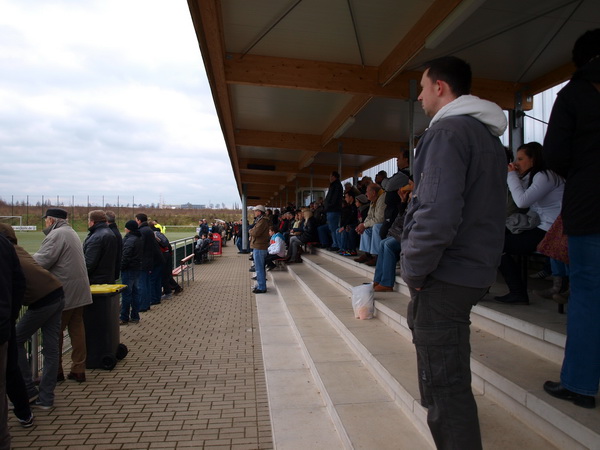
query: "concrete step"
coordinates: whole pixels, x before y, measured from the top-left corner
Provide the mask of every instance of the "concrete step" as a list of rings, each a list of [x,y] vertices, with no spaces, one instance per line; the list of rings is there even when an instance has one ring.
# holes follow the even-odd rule
[[[306,441],[296,448],[362,448],[395,449],[435,448],[429,434],[418,428],[370,372],[315,304],[289,274],[273,271],[269,277],[274,280],[279,297],[257,296],[260,323],[267,380],[267,388],[271,409],[276,448],[290,448],[286,443],[297,443],[289,437],[290,426],[282,426],[283,417],[293,417],[296,422],[293,426],[306,429],[317,443],[312,445]],[[332,424],[340,440],[335,447],[331,437],[319,434],[332,435],[331,429],[311,429],[314,413],[309,409],[299,410],[294,399],[303,394],[295,389],[291,393],[290,388],[297,386],[310,394],[314,383],[323,403],[311,403],[317,415],[322,415],[323,404],[328,413],[327,422]],[[326,285],[331,299],[339,298],[347,304],[345,296],[338,288]],[[272,344],[268,343],[275,326],[279,337]],[[289,342],[288,332],[294,335],[294,343]],[[289,387],[277,382],[284,378]],[[283,334],[281,329],[284,325],[289,330]],[[303,406],[308,401],[303,397],[300,401]],[[305,374],[310,372],[310,380]]]
[[[535,347],[537,354],[558,364],[562,364],[565,342],[566,316],[557,314],[555,304],[550,301],[537,298],[534,294],[530,295],[532,304],[523,306],[506,305],[497,303],[492,301],[494,295],[505,291],[494,292],[495,289],[504,289],[496,284],[480,304],[473,308],[472,319],[473,325],[526,349],[531,349]],[[344,257],[331,252],[319,250],[317,255],[308,255],[307,260],[328,279],[344,286],[350,291],[351,287],[360,283],[355,283],[356,280],[372,281],[375,268],[354,262],[353,258]],[[409,296],[409,291],[397,270],[396,282],[394,287],[395,291]],[[515,315],[515,310],[520,315]]]
[[[274,448],[281,449],[321,448],[336,449],[349,448],[330,416],[329,412],[318,385],[313,376],[298,340],[297,334],[289,320],[287,311],[276,289],[270,289],[267,293],[256,296],[258,320],[259,325],[266,382],[266,388],[270,411]]]
[[[534,332],[537,326],[484,306],[480,308],[488,321],[486,329],[475,326],[478,314],[473,312],[472,341],[472,353],[473,387],[484,396],[478,398],[478,402],[487,399],[495,404],[494,408],[510,412],[514,417],[508,421],[516,422],[515,417],[544,436],[558,448],[600,448],[600,416],[598,410],[586,410],[548,396],[541,387],[545,380],[557,378],[561,364],[547,358],[546,346],[556,344],[543,341],[553,334],[552,330],[545,329],[546,334]],[[366,274],[362,275],[344,261],[338,262],[333,258],[310,255],[304,257],[305,263],[301,265],[292,265],[289,269],[317,303],[321,304],[325,314],[335,322],[340,333],[355,346],[363,361],[368,361],[380,380],[388,384],[397,397],[401,399],[408,393],[407,406],[418,397],[415,368],[409,376],[394,366],[391,361],[405,369],[409,362],[394,355],[385,355],[381,352],[390,344],[390,335],[370,343],[368,337],[356,333],[352,317],[349,288],[372,279]],[[410,342],[411,336],[406,324],[406,306],[409,299],[405,294],[395,293],[376,294],[377,323],[385,324],[386,328]],[[326,280],[345,292],[347,311],[339,315],[339,304],[332,310],[323,299],[328,289],[321,281]],[[515,328],[529,339],[525,346],[513,343],[506,335],[516,334]],[[505,326],[504,335],[489,332],[489,328],[497,330]],[[410,355],[414,362],[414,350],[411,343]],[[485,412],[480,412],[481,416],[485,418]]]

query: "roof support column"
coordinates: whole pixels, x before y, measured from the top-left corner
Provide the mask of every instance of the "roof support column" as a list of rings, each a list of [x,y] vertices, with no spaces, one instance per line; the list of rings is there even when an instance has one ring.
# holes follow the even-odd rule
[[[242,198],[241,196],[242,204],[242,232],[241,236],[242,240],[242,252],[246,253],[247,249],[249,248],[248,235],[248,222],[247,199],[247,185],[242,183]]]
[[[338,175],[339,173],[341,178],[342,168],[342,164],[343,148],[343,144],[340,140],[340,142],[338,142]]]
[[[310,171],[310,203],[314,202],[313,185],[314,171],[314,167],[311,166]]]
[[[414,123],[415,103],[418,97],[417,92],[417,80],[411,79],[409,82],[409,125],[409,138],[408,142],[409,150],[409,164],[410,172],[412,173],[414,154],[415,127]]]
[[[522,105],[522,92],[517,92],[515,95],[515,108],[509,111],[509,146],[514,155],[516,151],[524,142],[524,130],[523,126],[524,120],[523,121],[524,115]]]

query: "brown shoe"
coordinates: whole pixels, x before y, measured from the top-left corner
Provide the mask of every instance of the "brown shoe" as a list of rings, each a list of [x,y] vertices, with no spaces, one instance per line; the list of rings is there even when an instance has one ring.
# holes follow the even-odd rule
[[[355,258],[354,261],[360,263],[364,263],[373,257],[370,254],[366,253],[365,253],[363,255],[358,258]]]
[[[378,282],[373,282],[373,287],[376,287],[380,284]]]
[[[393,287],[390,287],[379,284],[380,285],[375,286],[374,289],[375,292],[393,292]]]
[[[377,255],[375,255],[369,260],[365,263],[368,266],[372,266],[370,267],[376,266],[377,260]]]
[[[70,380],[74,380],[80,383],[86,381],[86,378],[85,373],[78,373],[70,372],[67,376],[68,379]]]

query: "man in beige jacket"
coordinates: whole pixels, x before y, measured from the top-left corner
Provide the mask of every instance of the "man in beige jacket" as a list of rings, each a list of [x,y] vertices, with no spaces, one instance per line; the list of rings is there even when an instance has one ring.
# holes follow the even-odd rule
[[[356,262],[365,263],[370,266],[375,266],[377,261],[381,240],[379,231],[384,221],[384,215],[386,206],[385,201],[385,192],[377,183],[372,183],[368,185],[366,193],[367,197],[371,203],[367,217],[363,222],[357,226],[356,231],[361,236],[359,250],[365,252],[360,257],[355,259]]]

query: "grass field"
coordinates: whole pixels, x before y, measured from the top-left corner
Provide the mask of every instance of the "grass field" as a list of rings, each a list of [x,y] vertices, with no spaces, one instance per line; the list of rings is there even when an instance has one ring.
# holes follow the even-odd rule
[[[27,232],[16,232],[18,243],[31,254],[35,253],[39,248],[45,236],[42,231],[31,231]],[[187,229],[177,228],[176,231],[169,231],[167,227],[167,233],[166,235],[170,241],[195,236],[195,229],[191,228]],[[88,233],[86,232],[77,232],[82,242],[84,241]]]

